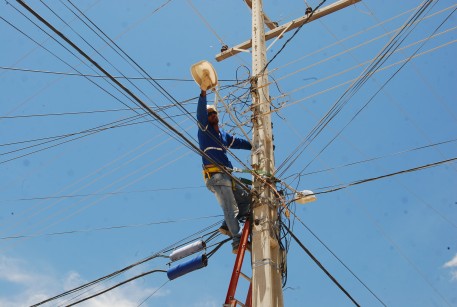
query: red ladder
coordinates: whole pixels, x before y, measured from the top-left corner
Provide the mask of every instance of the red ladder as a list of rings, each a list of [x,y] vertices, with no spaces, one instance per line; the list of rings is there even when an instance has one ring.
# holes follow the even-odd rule
[[[228,290],[225,302],[224,307],[234,307],[238,304],[241,306],[251,307],[252,303],[252,282],[250,278],[240,271],[243,263],[243,262],[248,242],[248,239],[250,231],[250,222],[248,218],[245,223],[241,237],[237,255],[236,258],[235,263],[230,281]],[[247,279],[250,284],[248,292],[246,299],[245,304],[243,304],[235,298],[235,294],[238,282],[240,275]]]

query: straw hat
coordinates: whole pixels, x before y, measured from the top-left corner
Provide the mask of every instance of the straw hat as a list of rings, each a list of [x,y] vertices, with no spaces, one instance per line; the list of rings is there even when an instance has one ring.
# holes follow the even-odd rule
[[[217,73],[216,72],[212,65],[208,61],[204,60],[194,64],[191,68],[191,72],[192,76],[195,81],[203,90],[207,90],[213,88],[217,85],[218,81]],[[206,74],[208,74],[208,76],[211,82],[212,83],[206,87],[208,88],[202,88],[202,82],[205,75]]]

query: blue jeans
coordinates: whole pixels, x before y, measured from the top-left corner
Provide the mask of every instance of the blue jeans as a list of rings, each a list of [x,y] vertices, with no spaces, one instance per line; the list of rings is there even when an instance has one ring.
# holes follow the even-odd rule
[[[232,235],[233,239],[232,247],[238,246],[241,234],[239,220],[249,213],[250,205],[250,197],[249,193],[236,184],[233,189],[231,177],[224,173],[214,173],[211,177],[205,181],[207,188],[215,194],[216,198],[224,213],[224,219],[227,226]]]

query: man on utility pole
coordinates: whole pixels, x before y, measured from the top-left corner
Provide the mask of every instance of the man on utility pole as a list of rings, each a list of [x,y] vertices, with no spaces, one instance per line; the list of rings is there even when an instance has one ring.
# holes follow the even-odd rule
[[[201,90],[197,107],[198,133],[199,147],[206,154],[208,158],[202,156],[204,181],[208,189],[215,194],[216,198],[224,213],[224,223],[219,229],[220,232],[232,237],[232,252],[237,255],[239,247],[241,235],[240,231],[242,228],[240,225],[246,217],[250,209],[250,197],[249,193],[243,190],[227,173],[232,171],[233,167],[227,156],[227,149],[239,149],[252,150],[251,144],[246,140],[232,136],[219,127],[219,120],[217,111],[215,105],[207,105],[206,91],[216,86],[217,82],[217,75],[209,62],[205,61],[201,61],[193,66],[191,71],[194,78],[200,86]]]

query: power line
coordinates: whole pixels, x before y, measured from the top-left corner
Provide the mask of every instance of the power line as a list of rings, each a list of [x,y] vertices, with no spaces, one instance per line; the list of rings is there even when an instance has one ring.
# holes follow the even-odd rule
[[[0,19],[1,19],[13,28],[42,48],[71,68],[79,73],[81,73],[77,68],[73,66],[69,63],[47,48],[42,44],[35,40],[23,31],[1,16],[0,15]],[[39,26],[15,7],[8,2],[6,2],[10,5],[18,12],[38,28],[44,33],[46,34],[74,56],[84,64],[87,66],[87,63],[83,62],[79,57],[69,50],[59,42],[52,36]],[[122,101],[117,97],[104,88],[99,84],[90,79],[91,78],[86,77],[86,79],[115,99],[123,104],[127,107],[130,107]],[[124,95],[128,99],[130,99],[134,104],[134,101],[111,84],[107,80],[106,82],[112,86],[120,93]],[[94,70],[91,66],[90,69]]]
[[[336,279],[319,261],[303,244],[294,234],[283,222],[282,225],[297,243],[305,252],[331,280],[356,306],[360,306],[357,302],[344,288]]]
[[[91,63],[107,76],[108,76],[111,81],[119,87],[139,104],[153,117],[155,118],[169,130],[182,140],[184,145],[193,151],[203,156],[215,165],[220,165],[210,157],[186,137],[180,132],[163,119],[153,110],[140,99],[135,94],[116,79],[107,71],[102,66],[96,62],[74,43],[30,7],[26,3],[21,0],[15,0],[38,19],[48,27],[61,38],[76,50]],[[244,189],[249,190],[239,179],[235,177],[228,171],[223,168],[220,168]]]
[[[384,88],[398,73],[418,52],[428,41],[428,40],[452,15],[457,9],[456,7],[443,21],[433,32],[413,53],[394,73],[391,77],[388,78],[385,82],[370,98],[363,106],[359,111],[354,114],[354,115],[350,120],[327,144],[305,167],[304,170],[331,144],[344,130],[348,125],[352,123],[355,119],[373,100]]]
[[[422,4],[419,10],[415,12],[411,18],[399,29],[394,37],[385,45],[372,62],[356,80],[340,97],[330,109],[327,113],[312,130],[308,135],[292,152],[281,164],[278,168],[277,171],[285,167],[281,174],[285,173],[304,151],[307,147],[337,115],[349,101],[360,89],[380,66],[386,62],[387,60],[399,46],[409,35],[418,24],[417,20],[423,15],[433,0],[428,0]],[[356,114],[356,116],[367,106],[380,91],[383,87],[380,88]],[[393,78],[404,65],[394,74],[394,75],[385,82],[384,86]]]
[[[170,191],[190,189],[194,189],[205,188],[205,186],[190,186],[188,187],[181,187],[163,188],[151,189],[137,190],[117,192],[98,193],[78,194],[65,195],[53,196],[39,196],[35,197],[25,198],[6,200],[0,200],[0,202],[10,202],[29,201],[42,200],[59,199],[72,198],[92,196],[118,195],[136,193],[156,192],[163,191]]]
[[[329,247],[299,218],[298,215],[291,211],[294,216],[294,218],[298,220],[309,232],[313,236],[314,236],[323,247],[340,263],[345,267],[347,271],[363,285],[383,306],[386,306],[386,304],[367,286],[365,282],[364,282],[346,265]]]
[[[15,67],[10,67],[0,66],[0,69],[4,70],[13,71],[27,72],[36,73],[49,74],[56,75],[75,76],[82,77],[99,78],[103,78],[107,79],[108,77],[106,76],[90,74],[77,73],[65,72],[53,71],[45,70],[31,69]],[[186,82],[196,82],[192,79],[180,78],[160,78],[140,77],[122,76],[118,76],[114,75],[113,77],[117,79],[140,80],[150,80],[163,81]],[[219,79],[219,81],[226,82],[232,82],[236,80],[223,79]]]
[[[366,183],[398,175],[403,174],[409,173],[437,166],[444,164],[453,162],[457,160],[457,156],[449,159],[436,162],[408,169],[403,170],[396,172],[383,175],[356,181],[347,184],[341,185],[338,187],[314,193],[316,195],[329,193],[341,190],[349,187]],[[322,189],[324,188],[319,188]]]
[[[118,287],[137,279],[151,274],[160,272],[164,273],[168,272],[165,270],[155,269],[140,274],[133,277],[125,280],[117,284],[97,293],[84,298],[75,302],[69,304],[66,306],[73,306],[93,298],[110,291]],[[39,306],[37,305],[32,305],[32,307],[35,306]]]
[[[263,74],[271,62],[283,51],[286,46],[297,34],[305,24],[307,24],[311,17],[314,15],[315,11],[319,9],[326,1],[327,0],[322,0],[309,14],[306,20],[296,29],[292,35],[283,45],[267,63],[263,69],[261,71],[260,75]]]
[[[215,223],[211,225],[200,230],[161,250],[153,254],[152,255],[132,264],[116,271],[75,288],[64,292],[52,297],[42,301],[31,306],[35,307],[49,302],[66,296],[77,292],[114,277],[124,273],[132,269],[133,268],[159,257],[164,257],[163,254],[172,250],[181,244],[186,244],[186,242],[189,242],[189,239],[196,236],[203,237],[214,233],[218,230],[204,234],[202,234],[217,225],[219,223]]]
[[[155,225],[169,224],[176,223],[191,221],[207,219],[218,217],[219,218],[223,215],[215,215],[213,216],[200,217],[174,220],[170,220],[154,222],[145,223],[141,224],[125,225],[121,225],[106,227],[87,229],[73,230],[57,232],[41,234],[29,235],[20,235],[14,236],[0,237],[0,240],[9,240],[16,239],[33,238],[51,236],[66,235],[70,234],[85,233],[95,232],[100,231],[113,230],[134,228],[145,227]]]
[[[346,164],[333,167],[321,170],[320,170],[299,174],[303,176],[330,171],[331,171],[342,168],[359,164],[363,164],[369,162],[381,159],[411,152],[429,148],[434,147],[440,145],[451,143],[457,141],[457,139],[453,139],[447,141],[439,142],[414,148],[393,153],[387,155],[375,157],[355,162],[348,163]]]

